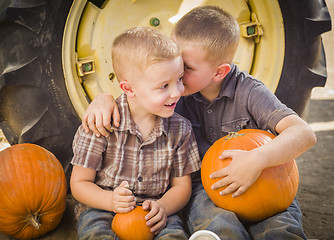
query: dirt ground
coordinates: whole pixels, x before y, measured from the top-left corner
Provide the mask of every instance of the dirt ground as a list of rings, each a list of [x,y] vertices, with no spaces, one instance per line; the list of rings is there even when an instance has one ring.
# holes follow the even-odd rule
[[[331,151],[334,149],[334,31],[323,34],[323,38],[325,47],[327,60],[328,79],[325,88],[318,88],[313,90],[309,108],[309,116],[307,120],[315,131],[318,140],[317,144],[301,156],[296,159],[298,165],[300,177],[299,189],[297,196],[300,202],[303,215],[303,226],[306,234],[309,239],[334,240],[334,156]],[[44,240],[77,240],[73,210],[73,199],[68,195],[68,204],[62,221],[56,230],[40,238]],[[326,0],[333,23],[334,13],[334,0]],[[0,234],[0,240],[11,240],[15,239]],[[0,149],[6,145],[0,134]]]

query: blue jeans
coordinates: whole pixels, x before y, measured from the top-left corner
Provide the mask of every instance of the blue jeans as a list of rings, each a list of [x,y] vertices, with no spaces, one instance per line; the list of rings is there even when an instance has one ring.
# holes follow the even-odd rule
[[[209,230],[214,232],[222,239],[254,239],[258,240],[263,239],[307,239],[302,228],[302,214],[297,200],[295,199],[290,207],[285,211],[259,222],[250,224],[241,222],[233,212],[225,210],[214,205],[206,193],[201,183],[199,182],[193,182],[193,190],[191,200],[185,208],[183,213],[186,221],[186,225],[191,235],[198,230]]]
[[[111,224],[115,213],[108,211],[93,208],[89,208],[80,214],[77,224],[78,240],[91,240],[114,239],[119,239],[116,235],[111,229]],[[188,239],[188,236],[185,232],[183,228],[183,223],[181,219],[178,215],[172,215],[168,217],[166,227],[157,235],[155,239]]]

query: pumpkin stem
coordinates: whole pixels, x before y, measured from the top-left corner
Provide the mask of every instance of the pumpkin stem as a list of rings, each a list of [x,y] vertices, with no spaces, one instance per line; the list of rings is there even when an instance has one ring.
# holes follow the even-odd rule
[[[230,132],[224,140],[228,140],[234,138],[235,137],[242,136],[245,134],[239,134],[236,132]]]
[[[29,213],[27,217],[26,218],[26,222],[34,227],[36,228],[34,229],[39,229],[41,224],[39,222],[39,217],[38,212],[34,212],[36,213]]]

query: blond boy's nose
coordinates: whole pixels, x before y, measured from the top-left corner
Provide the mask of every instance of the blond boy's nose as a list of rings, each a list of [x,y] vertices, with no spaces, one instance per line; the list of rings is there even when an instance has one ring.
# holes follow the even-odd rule
[[[182,90],[177,86],[176,86],[171,90],[170,97],[173,98],[177,98],[181,96],[182,94]]]

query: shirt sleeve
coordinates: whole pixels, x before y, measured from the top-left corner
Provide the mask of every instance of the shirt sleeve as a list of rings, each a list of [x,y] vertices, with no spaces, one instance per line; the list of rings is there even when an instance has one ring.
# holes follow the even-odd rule
[[[269,130],[276,135],[277,133],[275,130],[276,126],[280,120],[289,115],[296,114],[293,110],[289,108],[284,104],[262,83],[258,82],[259,83],[255,84],[249,93],[248,104],[248,108],[250,112],[256,123],[260,129]]]
[[[91,169],[98,171],[102,169],[102,163],[103,155],[105,151],[107,143],[106,139],[103,137],[96,137],[94,133],[91,131],[87,134],[81,124],[74,137],[73,146],[72,144],[73,152],[73,157],[71,163],[72,165],[76,165]]]
[[[171,173],[171,177],[181,177],[193,173],[191,172],[195,172],[200,169],[201,163],[201,162],[195,137],[191,127],[191,126],[190,122],[186,127],[187,131],[186,132],[182,137],[180,141],[175,155],[173,161],[173,167]]]

